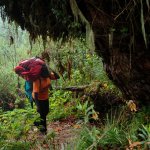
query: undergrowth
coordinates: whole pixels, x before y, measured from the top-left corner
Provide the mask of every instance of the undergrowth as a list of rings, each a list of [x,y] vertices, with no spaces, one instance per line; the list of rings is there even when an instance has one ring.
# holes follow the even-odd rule
[[[116,115],[112,115],[111,113],[107,115],[106,120],[104,124],[100,126],[90,126],[88,125],[84,126],[80,132],[80,137],[77,139],[76,144],[76,149],[79,150],[84,150],[111,149],[136,149],[145,150],[150,148],[150,122],[149,118],[147,121],[147,118],[150,113],[148,108],[146,109],[144,108],[138,112],[134,114],[130,114],[130,118],[127,118],[126,112],[125,109],[118,111]]]
[[[113,110],[108,113],[105,118],[104,122],[100,122],[101,118],[98,118],[98,114],[94,110],[93,104],[89,102],[83,102],[79,99],[72,98],[72,93],[60,91],[56,91],[51,95],[50,100],[50,107],[51,109],[48,115],[48,122],[59,120],[63,118],[66,118],[72,115],[78,120],[82,120],[78,125],[80,130],[77,130],[77,137],[75,141],[74,139],[74,144],[68,143],[66,150],[71,150],[71,145],[74,145],[73,149],[78,150],[86,150],[109,149],[120,148],[118,149],[132,148],[137,149],[137,147],[144,149],[149,148],[150,136],[150,117],[149,119],[150,114],[149,107],[147,109],[146,107],[138,110],[138,112],[129,112],[126,105],[119,109]],[[28,104],[25,109],[14,109],[13,111],[1,112],[0,119],[0,149],[9,150],[29,149],[33,148],[37,146],[42,148],[43,143],[34,140],[32,141],[28,141],[29,131],[31,130],[33,123],[37,116],[35,106],[32,110]],[[46,144],[52,146],[54,144],[53,139],[55,139],[55,131],[48,133],[47,137]],[[92,118],[92,123],[90,122]]]

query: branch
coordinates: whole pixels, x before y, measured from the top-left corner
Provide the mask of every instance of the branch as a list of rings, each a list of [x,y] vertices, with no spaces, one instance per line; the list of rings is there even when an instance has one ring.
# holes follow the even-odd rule
[[[73,86],[62,88],[64,87],[54,87],[55,90],[63,90],[72,91],[76,91],[77,93],[77,91],[80,92],[84,91],[85,89],[86,88],[90,86],[88,85],[84,85],[82,86]]]

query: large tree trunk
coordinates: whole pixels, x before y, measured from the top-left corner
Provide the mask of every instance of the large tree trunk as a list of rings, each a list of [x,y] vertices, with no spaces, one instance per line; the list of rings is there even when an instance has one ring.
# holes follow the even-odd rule
[[[107,49],[106,45],[102,48],[101,39],[97,38],[96,39],[97,49],[97,53],[101,55],[104,59],[104,65],[107,73],[110,79],[113,80],[116,85],[120,88],[124,95],[127,99],[133,99],[139,101],[140,101],[144,104],[146,104],[150,102],[150,53],[147,51],[143,51],[144,47],[144,45],[137,45],[136,48],[136,52],[129,53],[131,52],[127,51],[124,51],[125,46],[120,48],[119,41],[116,42],[119,44],[114,45],[112,49]],[[106,51],[104,52],[106,53],[101,54],[101,48]],[[108,56],[107,57],[107,58],[104,57]]]
[[[102,1],[100,0],[95,1],[93,0],[87,1],[89,0],[84,0],[84,5],[83,2],[78,3],[79,8],[92,25],[95,37],[96,50],[97,54],[103,58],[104,66],[109,77],[121,90],[127,99],[133,99],[143,103],[150,103],[150,58],[149,43],[147,43],[147,49],[146,47],[142,33],[140,19],[141,15],[140,10],[140,3],[135,4],[134,2],[130,1],[127,3],[123,2],[123,1],[118,4],[109,0]],[[145,29],[148,36],[149,30],[149,21],[145,21]],[[147,12],[147,19],[150,16],[147,8],[145,6],[145,15]],[[120,16],[119,17],[118,13],[124,11]],[[122,11],[118,9],[119,7],[123,8]],[[122,31],[127,28],[129,31]],[[133,7],[134,11],[130,11]],[[146,4],[141,5],[144,7]]]

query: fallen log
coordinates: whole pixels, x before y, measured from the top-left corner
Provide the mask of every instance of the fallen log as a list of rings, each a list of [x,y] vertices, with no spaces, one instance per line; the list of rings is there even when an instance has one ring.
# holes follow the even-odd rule
[[[85,85],[81,86],[77,86],[63,87],[53,87],[53,89],[58,90],[63,90],[75,92],[82,92],[88,87],[90,86],[88,85]]]
[[[96,112],[100,112],[98,113],[103,116],[105,114],[106,114],[111,111],[112,108],[116,109],[125,104],[125,102],[122,96],[117,94],[119,93],[118,92],[114,90],[110,89],[106,83],[96,82],[94,82],[88,85],[78,86],[60,87],[55,87],[54,89],[58,90],[62,90],[71,91],[73,95],[73,97],[78,98],[83,102],[88,101],[92,101],[94,104],[94,108]]]

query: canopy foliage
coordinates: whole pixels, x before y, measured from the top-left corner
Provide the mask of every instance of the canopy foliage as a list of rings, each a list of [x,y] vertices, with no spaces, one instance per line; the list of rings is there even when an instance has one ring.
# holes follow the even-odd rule
[[[125,35],[128,39],[128,35],[129,35],[135,43],[134,38],[136,37],[136,33],[140,33],[143,34],[143,38],[147,48],[148,41],[147,43],[147,36],[149,33],[148,27],[150,22],[149,19],[149,1],[147,0],[141,1],[143,0],[127,0],[121,1],[115,0],[117,1],[111,0],[96,0],[98,1],[90,0],[60,0],[54,1],[56,0],[19,0],[21,1],[15,0],[1,0],[0,5],[1,12],[1,16],[5,22],[7,17],[8,21],[15,21],[22,29],[26,29],[30,34],[31,40],[35,40],[40,35],[45,41],[47,36],[55,40],[60,38],[65,39],[71,37],[78,36],[85,32],[85,28],[89,32],[88,37],[90,34],[90,24],[94,30],[95,34],[101,35],[106,33],[107,35],[110,31],[116,31],[121,33],[126,32],[129,34]],[[111,38],[108,45],[111,46]],[[98,29],[94,29],[94,27],[98,27]]]
[[[80,24],[74,22],[74,18],[68,0],[56,0],[58,1],[52,0],[33,0],[35,1],[29,0],[19,0],[21,1],[15,0],[1,0],[0,4],[1,10],[1,16],[4,22],[6,19],[10,22],[14,22],[13,21],[18,25],[24,30],[25,28],[30,34],[30,36],[32,40],[36,39],[38,36],[42,36],[43,39],[46,39],[47,36],[51,37],[55,40],[61,38],[65,39],[69,36],[75,35],[71,33],[77,33],[79,36],[81,29],[80,31],[81,27]],[[78,30],[79,32],[76,31]]]
[[[1,15],[3,20],[8,19],[8,21],[15,21],[22,29],[26,29],[30,33],[31,39],[34,39],[41,35],[45,40],[47,36],[54,38],[52,39],[57,39],[61,38],[66,39],[67,37],[78,36],[85,32],[85,25],[87,25],[87,19],[93,27],[99,25],[98,34],[108,33],[111,27],[116,30],[120,32],[128,32],[133,35],[139,32],[143,34],[144,40],[147,47],[147,35],[149,32],[148,27],[150,22],[149,19],[149,1],[147,0],[141,1],[143,0],[125,0],[121,1],[115,0],[117,1],[111,0],[96,0],[98,1],[90,0],[32,0],[34,1],[28,0],[0,0]]]

